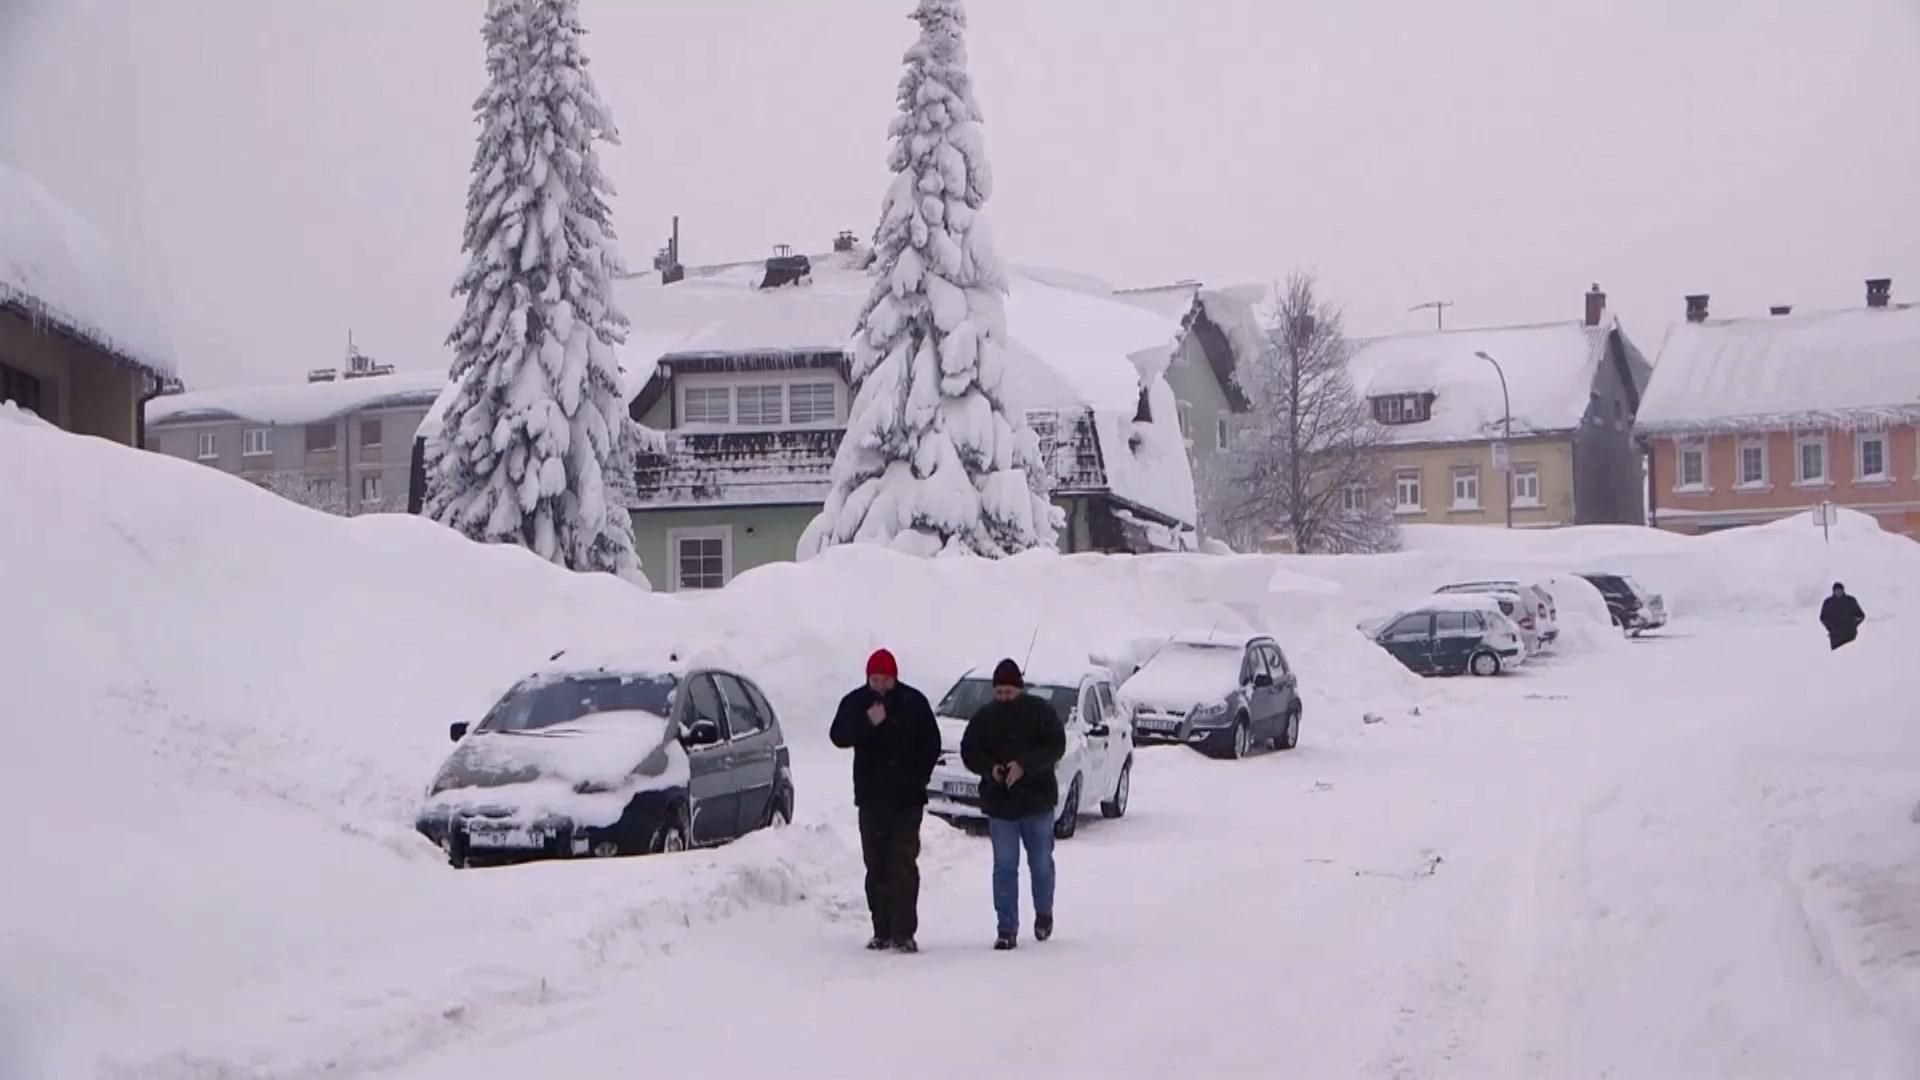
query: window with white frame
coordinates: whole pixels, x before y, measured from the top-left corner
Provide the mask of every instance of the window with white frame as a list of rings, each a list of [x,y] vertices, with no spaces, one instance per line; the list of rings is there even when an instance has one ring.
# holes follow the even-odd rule
[[[1863,482],[1882,482],[1889,480],[1887,448],[1887,437],[1885,433],[1862,434],[1855,436],[1856,480]]]
[[[1705,442],[1684,442],[1679,445],[1676,470],[1676,489],[1682,491],[1705,490],[1707,486],[1707,448]]]
[[[737,387],[735,391],[735,422],[743,426],[778,426],[785,422],[785,386],[780,384],[748,385]]]
[[[1763,436],[1743,438],[1739,445],[1739,454],[1737,486],[1741,488],[1765,488],[1768,484],[1767,439]]]
[[[836,418],[836,398],[834,384],[830,382],[793,383],[787,387],[789,422],[795,424],[809,424],[832,423]]]
[[[1416,470],[1404,470],[1395,473],[1395,507],[1398,512],[1419,512],[1422,508],[1422,496],[1421,473]]]
[[[1365,485],[1360,483],[1351,483],[1343,486],[1341,493],[1342,507],[1343,511],[1349,513],[1359,513],[1365,510],[1367,501],[1367,490]]]
[[[724,386],[711,387],[687,387],[683,393],[683,424],[728,424],[732,422],[732,388]]]
[[[218,458],[217,435],[213,432],[200,432],[198,436],[198,444],[197,453],[200,460]]]
[[[361,477],[360,497],[363,504],[378,503],[382,496],[382,476],[378,473],[368,473]]]
[[[1472,467],[1462,467],[1453,469],[1452,480],[1452,510],[1476,510],[1480,508],[1480,482],[1479,469]]]
[[[672,584],[675,591],[694,591],[718,589],[724,586],[731,577],[732,531],[728,525],[706,528],[670,530],[668,538]]]
[[[1542,505],[1539,468],[1537,464],[1515,464],[1511,474],[1512,480],[1513,502],[1516,507],[1537,507]]]
[[[1222,416],[1217,419],[1216,430],[1216,445],[1218,450],[1225,451],[1230,448],[1232,432],[1229,417]]]
[[[1829,482],[1829,472],[1827,462],[1827,439],[1824,434],[1800,436],[1796,441],[1796,484],[1805,486],[1812,485],[1823,485]]]
[[[270,429],[264,428],[250,428],[243,431],[243,455],[251,457],[268,455],[272,453],[270,441]]]

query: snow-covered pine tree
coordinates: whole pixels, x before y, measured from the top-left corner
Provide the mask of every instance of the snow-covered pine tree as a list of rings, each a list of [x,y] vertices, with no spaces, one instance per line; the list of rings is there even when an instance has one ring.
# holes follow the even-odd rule
[[[490,0],[484,24],[489,83],[474,105],[479,132],[463,247],[470,259],[453,290],[466,304],[448,340],[455,353],[451,374],[458,387],[441,433],[429,446],[426,514],[478,541],[522,545],[551,561],[578,571],[609,572],[644,586],[626,512],[609,504],[604,477],[625,429],[619,369],[612,346],[624,340],[626,320],[616,307],[610,285],[619,265],[605,196],[612,191],[598,164],[594,141],[617,142],[617,131],[588,73],[576,0]]]
[[[830,496],[798,545],[802,559],[835,544],[873,541],[918,554],[967,553],[996,557],[1056,544],[1061,515],[1049,502],[1050,479],[1040,460],[1038,441],[1006,387],[1006,281],[982,208],[992,192],[980,115],[967,69],[963,0],[917,0],[920,39],[905,55],[889,163],[894,174],[875,234],[877,280],[857,326],[851,375],[856,390],[849,426],[834,463]]]

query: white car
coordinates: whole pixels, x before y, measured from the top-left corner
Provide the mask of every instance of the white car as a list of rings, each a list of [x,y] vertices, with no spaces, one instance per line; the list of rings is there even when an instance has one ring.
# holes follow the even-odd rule
[[[1557,606],[1550,592],[1539,583],[1507,579],[1459,583],[1445,586],[1437,592],[1444,594],[1499,594],[1526,601],[1511,612],[1506,612],[1520,628],[1524,636],[1531,636],[1530,652],[1536,652],[1552,644],[1558,637]]]
[[[1027,692],[1046,700],[1065,723],[1066,751],[1056,771],[1061,801],[1056,806],[1055,835],[1062,840],[1075,835],[1081,814],[1098,810],[1105,818],[1121,818],[1128,808],[1134,734],[1116,705],[1111,673],[1090,665],[1076,673],[1028,672]],[[974,669],[959,679],[935,709],[942,736],[942,754],[930,779],[928,813],[960,826],[986,821],[980,806],[979,778],[961,762],[960,747],[968,720],[993,698],[990,669]]]

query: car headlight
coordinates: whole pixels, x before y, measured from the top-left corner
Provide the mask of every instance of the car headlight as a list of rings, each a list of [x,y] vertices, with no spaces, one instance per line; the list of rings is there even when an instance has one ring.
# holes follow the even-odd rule
[[[1228,705],[1224,702],[1215,702],[1197,705],[1189,712],[1189,718],[1197,723],[1209,723],[1225,717],[1229,710]]]

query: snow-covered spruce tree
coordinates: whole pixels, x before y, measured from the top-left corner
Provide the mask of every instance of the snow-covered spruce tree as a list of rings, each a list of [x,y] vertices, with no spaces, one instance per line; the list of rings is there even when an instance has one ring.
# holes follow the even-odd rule
[[[1062,515],[1049,502],[1050,479],[1040,459],[1038,441],[1006,387],[1006,280],[982,209],[991,192],[991,176],[965,52],[966,18],[961,0],[918,0],[919,41],[906,53],[889,164],[894,174],[875,235],[877,278],[856,329],[852,371],[855,393],[848,430],[836,456],[829,499],[798,545],[802,559],[837,543],[876,542],[917,554],[966,553],[997,557],[1056,544]]]
[[[489,84],[474,105],[480,134],[474,162],[463,248],[470,258],[453,291],[466,305],[448,340],[455,353],[451,376],[458,386],[441,434],[429,445],[426,514],[480,542],[521,544],[550,561],[578,571],[609,572],[644,586],[626,512],[609,504],[604,476],[617,457],[625,419],[614,345],[624,340],[626,321],[615,305],[609,284],[619,265],[605,197],[612,189],[600,170],[593,143],[617,141],[617,131],[588,73],[576,0],[490,0],[484,24]]]

